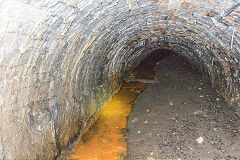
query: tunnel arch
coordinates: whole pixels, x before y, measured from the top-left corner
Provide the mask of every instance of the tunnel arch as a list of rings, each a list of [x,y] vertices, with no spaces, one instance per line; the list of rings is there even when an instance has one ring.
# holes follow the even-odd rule
[[[158,49],[170,49],[186,57],[191,62],[200,67],[202,71],[208,75],[217,91],[229,102],[239,105],[239,80],[240,40],[239,29],[240,3],[234,0],[228,1],[216,0],[212,1],[202,0],[181,0],[177,1],[169,0],[130,1],[126,0],[108,1],[58,1],[52,0],[42,2],[31,0],[1,0],[0,5],[0,40],[0,123],[0,159],[51,159],[56,157],[76,139],[91,122],[105,103],[118,89],[125,76],[142,60],[152,51]]]

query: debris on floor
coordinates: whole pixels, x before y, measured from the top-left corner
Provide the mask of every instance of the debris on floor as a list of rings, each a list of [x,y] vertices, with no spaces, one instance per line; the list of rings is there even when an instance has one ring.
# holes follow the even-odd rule
[[[128,155],[127,160],[151,160],[174,159],[178,160],[191,159],[199,159],[208,160],[212,159],[219,160],[217,159],[235,160],[240,158],[240,120],[233,107],[229,106],[216,92],[211,86],[210,82],[204,79],[199,72],[192,70],[191,66],[181,64],[182,60],[172,57],[167,57],[159,61],[156,67],[156,83],[149,84],[144,91],[139,94],[135,100],[133,106],[133,110],[128,119]],[[149,154],[153,151],[154,155]],[[137,117],[138,121],[134,121]],[[141,131],[140,135],[137,131]]]
[[[198,137],[196,140],[197,143],[201,144],[202,143],[204,139],[202,137]]]

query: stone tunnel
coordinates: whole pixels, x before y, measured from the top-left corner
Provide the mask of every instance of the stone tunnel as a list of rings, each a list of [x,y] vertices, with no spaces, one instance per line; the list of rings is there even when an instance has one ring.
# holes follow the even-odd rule
[[[239,83],[240,39],[240,2],[236,0],[129,0],[47,0],[43,1],[31,0],[0,0],[0,130],[0,159],[57,159],[91,123],[103,106],[119,88],[125,77],[147,56],[154,50],[163,49],[171,50],[184,57],[192,64],[198,67],[210,80],[214,88],[230,104],[235,104],[236,110],[240,111]]]

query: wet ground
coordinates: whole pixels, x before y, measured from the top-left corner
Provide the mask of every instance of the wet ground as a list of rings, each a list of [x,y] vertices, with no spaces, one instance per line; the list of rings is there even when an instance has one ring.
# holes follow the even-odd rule
[[[83,136],[80,143],[75,148],[75,153],[71,156],[70,160],[117,160],[126,159],[126,155],[127,151],[126,150],[127,146],[126,139],[126,133],[127,117],[131,111],[131,106],[129,103],[133,101],[139,93],[143,90],[145,85],[144,83],[129,82],[127,83],[123,83],[118,93],[114,95],[110,101],[106,105],[102,110],[98,116],[94,124],[90,127],[89,131],[85,134]]]
[[[128,146],[127,155],[127,160],[162,160],[166,159],[171,160],[184,160],[188,159],[195,160],[199,159],[204,160],[229,160],[240,159],[240,120],[232,107],[225,103],[222,97],[218,95],[207,80],[198,72],[178,57],[171,56],[160,59],[155,68],[156,73],[155,78],[155,82],[146,86],[144,91],[138,95],[136,99],[133,103],[133,109],[128,119],[128,136],[127,140]],[[133,73],[131,78],[137,77],[136,81],[145,76],[135,76]],[[141,79],[142,82],[148,80]]]

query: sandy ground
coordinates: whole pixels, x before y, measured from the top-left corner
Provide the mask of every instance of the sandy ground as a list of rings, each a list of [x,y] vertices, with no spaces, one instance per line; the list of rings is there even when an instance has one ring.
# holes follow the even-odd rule
[[[134,102],[133,109],[128,119],[128,160],[154,160],[173,159],[182,160],[189,159],[196,160],[198,159],[209,160],[213,159],[218,160],[223,159],[225,160],[240,159],[240,119],[236,114],[234,109],[224,102],[223,98],[217,94],[208,81],[204,80],[201,74],[192,69],[188,64],[184,64],[182,60],[173,56],[164,58],[159,61],[155,68],[156,72],[155,78],[156,82],[147,86],[143,92],[139,94]]]

